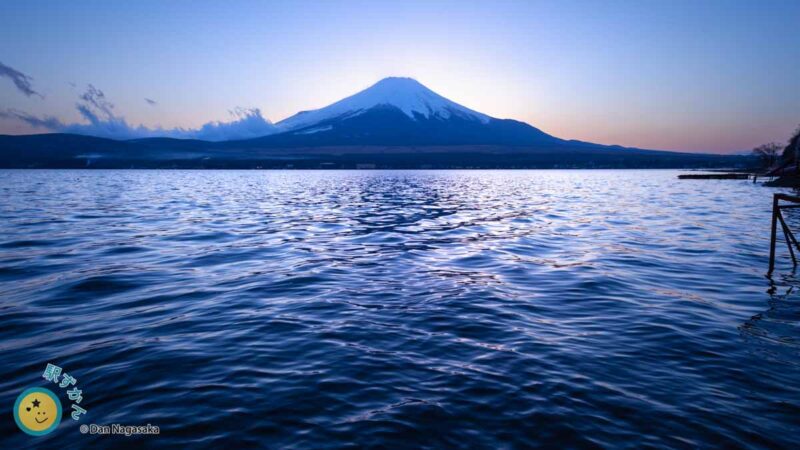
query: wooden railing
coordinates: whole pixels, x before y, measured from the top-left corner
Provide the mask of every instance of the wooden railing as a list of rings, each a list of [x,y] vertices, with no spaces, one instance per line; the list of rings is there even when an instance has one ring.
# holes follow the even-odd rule
[[[771,229],[770,257],[768,275],[774,271],[776,247],[777,231],[777,224],[780,223],[783,231],[785,240],[794,265],[797,266],[797,259],[795,255],[794,248],[800,252],[800,245],[783,217],[782,210],[787,209],[800,208],[800,197],[786,194],[774,194],[773,201],[773,209]],[[790,203],[781,205],[781,201]]]

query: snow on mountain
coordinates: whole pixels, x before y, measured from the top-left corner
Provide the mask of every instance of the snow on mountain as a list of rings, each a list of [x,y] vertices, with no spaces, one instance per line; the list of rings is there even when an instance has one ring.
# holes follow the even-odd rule
[[[412,78],[389,77],[381,80],[372,86],[356,94],[320,109],[301,112],[275,124],[278,129],[283,132],[307,127],[329,119],[355,117],[373,108],[381,106],[395,106],[414,121],[417,114],[427,118],[447,119],[455,115],[462,119],[474,120],[486,124],[492,119],[488,116],[472,110],[442,97]]]

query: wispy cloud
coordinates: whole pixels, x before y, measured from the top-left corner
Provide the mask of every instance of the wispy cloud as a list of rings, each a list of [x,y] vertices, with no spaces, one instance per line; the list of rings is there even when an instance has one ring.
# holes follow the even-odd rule
[[[159,103],[156,101],[148,98],[144,98],[145,102],[149,104],[151,106],[155,106]]]
[[[0,117],[18,120],[26,123],[33,127],[57,132],[78,134],[117,139],[130,139],[154,137],[167,137],[216,141],[254,138],[274,133],[276,129],[272,123],[263,117],[259,109],[238,107],[230,111],[231,120],[227,122],[219,121],[211,121],[198,128],[171,128],[136,126],[130,125],[123,116],[116,115],[114,111],[115,105],[108,100],[103,92],[90,84],[84,93],[79,96],[79,101],[76,105],[76,109],[87,123],[65,123],[52,116],[38,117],[21,111],[9,109],[0,112]]]
[[[65,125],[55,117],[49,116],[37,117],[21,111],[13,109],[8,109],[4,111],[0,110],[0,118],[13,119],[26,123],[35,128],[43,128],[56,131]]]
[[[229,122],[215,121],[208,122],[197,129],[191,130],[179,129],[193,138],[214,141],[255,138],[275,133],[277,130],[273,124],[262,116],[260,109],[256,108],[246,108],[238,107],[228,112],[232,118]]]
[[[34,90],[32,86],[32,78],[29,76],[11,67],[7,66],[0,62],[0,77],[6,77],[12,80],[17,89],[28,97],[35,95],[44,98],[41,94]]]

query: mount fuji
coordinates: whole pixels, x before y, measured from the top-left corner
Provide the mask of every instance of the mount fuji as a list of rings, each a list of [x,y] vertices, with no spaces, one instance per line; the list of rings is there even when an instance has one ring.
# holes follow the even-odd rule
[[[437,94],[412,78],[390,77],[381,80],[370,87],[358,93],[320,109],[311,111],[303,111],[280,122],[276,126],[286,130],[302,128],[330,119],[341,118],[351,118],[377,107],[393,107],[400,110],[412,120],[419,116],[426,118],[433,117],[445,120],[453,116],[486,123],[490,120],[489,116],[479,113],[449,100]]]
[[[390,77],[381,80],[367,89],[320,109],[300,112],[275,124],[277,133],[264,137],[237,142],[263,146],[296,147],[370,145],[394,146],[489,145],[551,145],[565,142],[523,122],[494,118],[461,105],[443,97],[411,78]]]

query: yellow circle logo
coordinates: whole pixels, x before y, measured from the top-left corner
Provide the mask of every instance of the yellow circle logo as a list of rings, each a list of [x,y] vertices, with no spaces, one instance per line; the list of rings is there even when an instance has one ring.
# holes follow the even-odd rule
[[[60,401],[56,395],[48,389],[42,388],[29,388],[19,395],[14,406],[14,417],[17,424],[21,430],[28,434],[36,436],[44,435],[49,433],[56,429],[61,420],[62,410]]]

